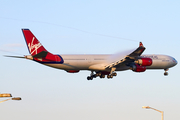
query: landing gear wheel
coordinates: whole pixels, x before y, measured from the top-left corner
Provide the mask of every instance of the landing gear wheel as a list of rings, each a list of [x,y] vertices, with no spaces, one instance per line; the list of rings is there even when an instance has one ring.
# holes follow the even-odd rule
[[[88,76],[87,79],[88,80],[93,80],[93,77],[91,76],[92,77]]]
[[[105,75],[101,75],[100,78],[105,78]]]
[[[108,79],[113,78],[113,75],[107,75],[107,77]]]
[[[113,76],[117,76],[117,73],[113,73]]]
[[[110,75],[110,78],[113,78],[113,75]]]
[[[101,76],[101,73],[97,73],[96,76]]]
[[[164,76],[167,76],[168,74],[168,72],[166,72],[165,71]]]
[[[95,78],[97,77],[95,73],[92,77]]]
[[[107,75],[108,80],[110,77],[110,75]]]

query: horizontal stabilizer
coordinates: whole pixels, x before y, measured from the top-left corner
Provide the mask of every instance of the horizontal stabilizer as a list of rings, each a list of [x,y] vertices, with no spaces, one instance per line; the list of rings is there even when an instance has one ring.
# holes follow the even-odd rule
[[[5,55],[3,56],[8,57],[19,58],[26,58],[23,56],[12,56]]]

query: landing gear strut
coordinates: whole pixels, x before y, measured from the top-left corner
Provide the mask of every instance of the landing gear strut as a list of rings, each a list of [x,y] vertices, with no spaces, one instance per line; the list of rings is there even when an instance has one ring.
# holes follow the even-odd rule
[[[113,72],[117,69],[114,67],[112,67],[109,75],[107,75],[108,80],[109,78],[113,78],[113,76],[117,76],[117,73]]]
[[[170,69],[163,69],[165,70],[164,75],[165,76],[169,75],[168,74],[168,72],[166,72]]]

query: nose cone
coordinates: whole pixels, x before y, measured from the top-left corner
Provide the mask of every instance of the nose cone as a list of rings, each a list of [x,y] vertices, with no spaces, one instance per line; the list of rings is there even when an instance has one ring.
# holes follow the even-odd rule
[[[175,58],[171,57],[172,62],[172,66],[178,65],[176,64],[178,63],[177,60]]]

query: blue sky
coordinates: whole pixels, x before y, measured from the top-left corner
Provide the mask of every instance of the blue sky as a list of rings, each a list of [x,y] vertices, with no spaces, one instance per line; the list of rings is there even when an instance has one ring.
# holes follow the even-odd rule
[[[6,54],[11,55],[29,55],[21,29],[24,28],[29,28],[41,42],[47,50],[53,53],[64,54],[111,54],[128,49],[136,48],[141,40],[146,48],[144,54],[166,54],[174,57],[178,61],[180,60],[179,53],[180,10],[180,2],[176,0],[171,1],[157,0],[146,1],[142,0],[133,1],[135,0],[121,1],[122,0],[101,1],[92,0],[88,1],[76,0],[59,1],[31,0],[29,1],[17,0],[15,1],[1,1],[0,8],[0,64],[1,68],[0,93],[12,93],[13,96],[21,96],[23,100],[18,102],[16,101],[9,101],[0,104],[1,119],[6,120],[18,119],[21,120],[47,120],[51,119],[56,120],[108,120],[112,119],[117,120],[133,120],[131,119],[145,120],[160,119],[160,113],[152,110],[145,110],[140,107],[148,105],[163,111],[165,119],[180,119],[179,112],[180,100],[179,64],[169,70],[169,77],[163,77],[164,70],[150,70],[143,73],[136,73],[129,71],[118,72],[118,76],[111,80],[105,79],[102,80],[98,78],[87,82],[86,77],[91,73],[88,71],[82,71],[77,74],[69,74],[62,70],[54,69],[28,60],[7,58],[2,56]],[[131,40],[119,39],[114,37],[130,39]]]

